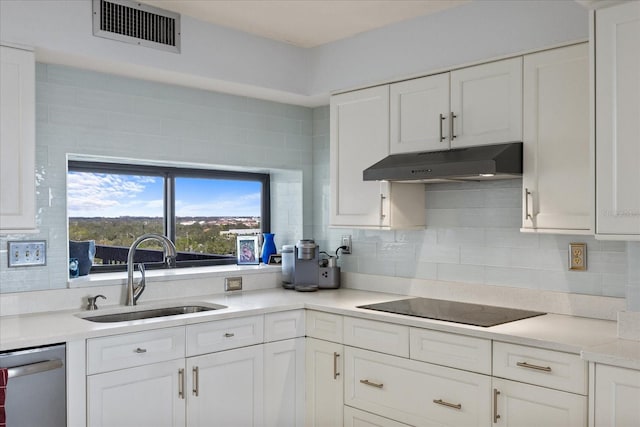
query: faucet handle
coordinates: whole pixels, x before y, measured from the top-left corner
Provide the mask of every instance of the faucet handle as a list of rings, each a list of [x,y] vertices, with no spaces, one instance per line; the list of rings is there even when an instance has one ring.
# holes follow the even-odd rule
[[[93,297],[90,296],[86,299],[88,299],[87,310],[93,311],[98,309],[96,302],[98,298],[102,298],[106,300],[107,298],[103,295],[100,294]]]

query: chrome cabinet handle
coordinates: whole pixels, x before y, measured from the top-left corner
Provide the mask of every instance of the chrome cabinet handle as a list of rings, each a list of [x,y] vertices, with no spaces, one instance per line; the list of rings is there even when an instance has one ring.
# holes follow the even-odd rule
[[[386,198],[383,194],[380,194],[380,219],[384,219],[386,215],[384,213],[384,207],[383,205]]]
[[[134,350],[136,352],[134,353],[142,354],[147,352],[147,350],[143,348],[142,348],[139,347]]]
[[[336,352],[334,352],[333,355],[333,371],[334,369],[333,378],[336,379],[340,374],[337,369],[337,361],[339,356],[340,358],[340,354]]]
[[[500,391],[498,389],[494,388],[493,393],[493,423],[497,423],[499,418],[501,418],[499,414],[498,413],[498,404],[497,399],[498,401],[498,395],[500,395]]]
[[[444,406],[460,410],[462,409],[462,405],[460,404],[453,404],[445,401],[441,399],[435,399],[434,398],[433,403]]]
[[[59,359],[51,360],[10,367],[7,368],[7,374],[8,378],[14,378],[29,375],[45,372],[51,370],[57,369],[63,367],[63,362]]]
[[[548,366],[542,366],[538,365],[530,364],[526,362],[517,362],[516,365],[520,367],[546,372],[551,372],[552,368]]]
[[[196,365],[192,370],[193,385],[192,390],[192,394],[197,397],[198,397],[199,393],[199,369]]]
[[[224,336],[226,338],[234,337],[236,335],[233,333],[225,333]]]
[[[370,381],[366,379],[362,379],[361,381],[360,379],[360,383],[377,388],[382,389],[383,387],[383,383],[378,383],[370,382]]]
[[[184,391],[184,380],[185,378],[184,373],[184,369],[180,368],[178,374],[178,385],[179,389],[178,390],[178,394],[180,399],[184,399],[185,398]]]
[[[533,220],[532,214],[529,211],[529,197],[533,198],[532,197],[532,192],[527,189],[529,188],[525,188],[525,220],[529,219]]]
[[[445,116],[442,114],[440,114],[439,117],[440,117],[439,128],[439,138],[440,142],[444,141],[446,139],[443,135],[443,124],[444,120],[446,120]]]
[[[454,130],[455,128],[454,123],[454,119],[458,117],[452,112],[450,112],[450,140],[453,141],[456,137]]]

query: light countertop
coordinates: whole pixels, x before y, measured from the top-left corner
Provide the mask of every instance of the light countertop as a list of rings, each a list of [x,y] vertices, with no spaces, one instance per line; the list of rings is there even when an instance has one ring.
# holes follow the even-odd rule
[[[85,320],[75,315],[106,314],[132,310],[127,307],[106,307],[95,312],[61,311],[0,317],[0,351],[138,331],[191,324],[249,315],[297,309],[309,309],[442,331],[578,354],[586,360],[640,370],[640,342],[617,339],[616,322],[563,315],[549,314],[486,328],[360,309],[355,306],[399,299],[403,297],[398,295],[345,289],[303,293],[281,289],[264,290],[212,295],[160,303],[139,304],[135,309],[152,308],[190,303],[209,303],[226,305],[226,309],[176,316],[114,323],[96,323]]]

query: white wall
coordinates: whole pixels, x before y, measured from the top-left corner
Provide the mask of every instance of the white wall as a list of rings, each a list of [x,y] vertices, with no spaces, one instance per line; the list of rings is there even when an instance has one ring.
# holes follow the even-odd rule
[[[587,10],[572,0],[510,1],[480,0],[432,15],[407,21],[311,49],[304,49],[203,22],[184,16],[182,20],[182,54],[174,54],[91,36],[91,1],[87,0],[1,0],[0,5],[0,40],[34,46],[40,62],[64,64],[101,71],[302,105],[315,106],[327,104],[330,92],[402,78],[480,60],[588,38]]]
[[[477,0],[465,5],[364,33],[350,38],[314,48],[312,54],[308,91],[313,94],[375,84],[422,74],[426,71],[441,70],[469,63],[543,48],[571,41],[588,39],[588,17],[587,10],[572,0],[535,0],[509,1]]]

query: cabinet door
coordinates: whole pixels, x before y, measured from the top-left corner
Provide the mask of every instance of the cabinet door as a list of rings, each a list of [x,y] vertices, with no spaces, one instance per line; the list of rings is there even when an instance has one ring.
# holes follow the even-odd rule
[[[35,61],[33,52],[0,46],[0,183],[0,231],[27,231],[36,229],[35,214]]]
[[[183,391],[184,359],[175,360],[93,375],[87,377],[87,387],[88,425],[92,427],[111,427],[134,426],[143,427],[176,426],[184,426],[185,420],[185,403]]]
[[[449,149],[448,129],[449,111],[449,72],[413,80],[390,84],[390,150],[391,154],[400,153]]]
[[[305,377],[306,385],[306,427],[341,427],[343,422],[343,345],[337,344],[307,337],[306,346],[306,373]]]
[[[187,425],[191,427],[230,426],[240,426],[247,427],[263,425],[263,349],[262,345],[248,347],[200,356],[187,358],[186,368],[188,405],[187,414]]]
[[[620,368],[596,364],[595,387],[595,427],[628,427],[637,426],[640,421],[640,371]]]
[[[265,427],[283,427],[304,426],[305,384],[304,380],[305,368],[305,351],[304,338],[296,338],[283,341],[271,342],[264,345],[264,362],[265,368],[264,391]]]
[[[587,397],[580,395],[512,381],[493,378],[494,410],[493,419],[496,426],[537,427],[543,426],[548,427],[587,427]]]
[[[595,41],[596,93],[596,234],[603,238],[627,235],[627,239],[640,239],[640,145],[640,52],[640,2],[632,1],[621,5],[602,9],[596,11]]]
[[[591,193],[589,143],[589,67],[588,48],[587,43],[524,56],[524,84],[523,229],[572,232],[590,230]]]
[[[382,222],[381,208],[382,198],[379,182],[371,181],[363,182],[363,170],[386,157],[389,152],[389,86],[381,86],[333,96],[330,101],[330,151],[331,225],[340,226],[366,226],[379,227]]]
[[[452,148],[518,141],[522,141],[522,58],[509,59],[457,70],[451,72],[451,111],[454,116],[453,123],[453,133],[450,137]]]

